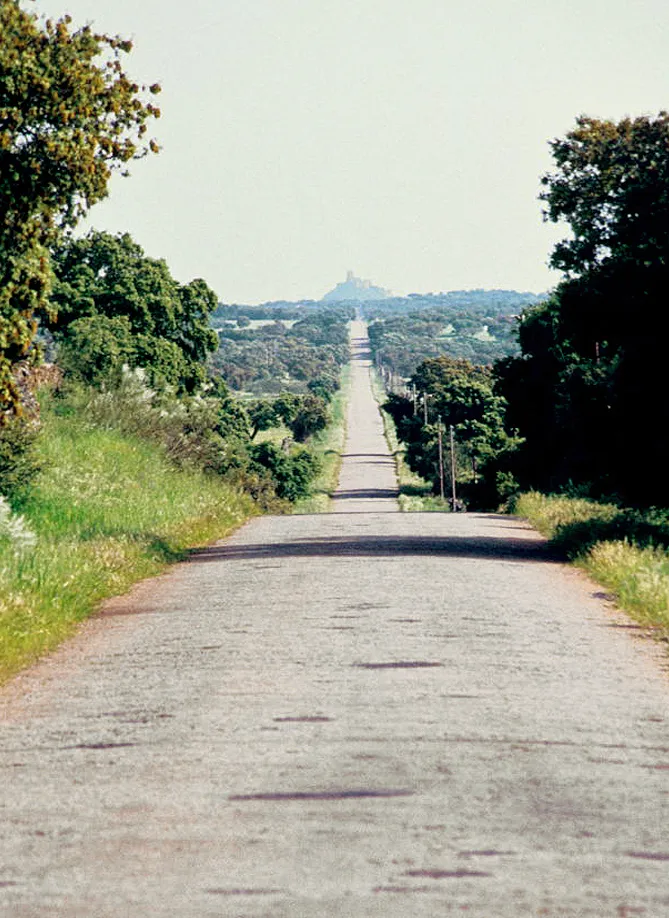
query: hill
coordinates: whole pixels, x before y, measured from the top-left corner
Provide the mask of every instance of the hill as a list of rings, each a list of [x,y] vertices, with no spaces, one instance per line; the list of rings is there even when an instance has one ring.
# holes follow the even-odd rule
[[[334,289],[328,292],[322,299],[321,303],[360,303],[387,299],[391,295],[389,291],[373,285],[370,281],[356,277],[352,271],[348,271],[346,280],[337,284]]]

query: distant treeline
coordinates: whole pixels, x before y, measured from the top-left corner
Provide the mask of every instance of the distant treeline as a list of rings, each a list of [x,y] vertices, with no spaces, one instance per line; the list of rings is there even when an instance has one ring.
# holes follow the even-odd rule
[[[282,391],[305,392],[308,384],[321,377],[338,377],[349,356],[347,324],[356,313],[352,307],[339,306],[267,305],[259,306],[219,306],[213,315],[213,323],[219,338],[218,348],[210,359],[210,369],[213,375],[222,377],[233,389],[257,394],[277,394]]]
[[[540,302],[540,297],[533,294],[493,290],[475,290],[423,295],[413,294],[406,298],[397,298],[364,305],[363,311],[370,324],[370,341],[376,363],[386,374],[407,379],[423,359],[442,356],[467,359],[476,364],[490,365],[496,360],[518,353],[517,332],[518,316],[524,308]]]

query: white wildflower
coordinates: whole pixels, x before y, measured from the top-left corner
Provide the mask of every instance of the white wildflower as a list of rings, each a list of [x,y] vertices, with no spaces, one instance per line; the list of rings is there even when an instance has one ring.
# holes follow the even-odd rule
[[[22,516],[13,514],[9,505],[4,497],[0,496],[0,538],[7,538],[17,552],[26,550],[35,546],[37,539],[35,533],[30,530]]]

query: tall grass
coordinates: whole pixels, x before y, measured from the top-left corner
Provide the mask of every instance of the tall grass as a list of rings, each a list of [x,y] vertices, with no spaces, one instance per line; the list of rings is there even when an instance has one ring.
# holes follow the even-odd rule
[[[72,632],[77,623],[91,613],[102,599],[122,592],[139,579],[158,573],[167,562],[185,557],[188,548],[222,537],[256,511],[250,498],[213,477],[198,472],[175,469],[159,446],[115,431],[87,426],[78,416],[58,417],[49,412],[44,419],[45,429],[38,446],[43,467],[20,511],[36,538],[34,547],[19,547],[9,538],[0,539],[0,680],[7,677],[54,646]]]
[[[618,604],[644,626],[655,629],[658,635],[669,641],[669,512],[655,509],[645,512],[622,509],[612,504],[600,504],[593,501],[559,496],[549,496],[532,492],[519,496],[513,512],[526,518],[549,539],[554,546],[609,590]]]

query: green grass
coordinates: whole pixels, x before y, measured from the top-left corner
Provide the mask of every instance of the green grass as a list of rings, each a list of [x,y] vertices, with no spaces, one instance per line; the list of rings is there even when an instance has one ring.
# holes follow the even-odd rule
[[[290,429],[283,425],[270,428],[266,430],[259,431],[252,442],[256,444],[266,442],[270,442],[277,446],[281,446],[284,440],[292,437]]]
[[[433,495],[431,485],[411,470],[405,461],[405,451],[398,438],[395,424],[391,416],[385,411],[381,410],[386,442],[395,461],[399,490],[398,502],[402,512],[450,512],[448,502]],[[385,390],[376,370],[372,368],[372,389],[377,403],[381,406],[385,400],[386,396]]]
[[[613,521],[619,514],[621,510],[614,504],[602,504],[586,499],[564,497],[557,495],[545,495],[538,492],[528,492],[519,496],[514,503],[514,514],[527,518],[543,535],[552,540],[562,537],[568,527],[584,524],[594,525],[596,523]]]
[[[27,525],[37,536],[36,546],[17,552],[7,539],[0,541],[0,681],[51,649],[73,632],[77,623],[93,612],[101,600],[123,592],[138,580],[159,573],[167,563],[185,557],[188,549],[224,536],[255,512],[250,498],[215,479],[196,472],[176,471],[158,447],[113,431],[90,428],[76,418],[47,415],[39,447],[44,466],[21,510]]]
[[[351,367],[348,363],[342,370],[341,385],[330,404],[330,422],[326,428],[310,439],[307,445],[315,452],[321,461],[322,469],[313,486],[312,495],[295,503],[293,512],[299,514],[330,512],[332,507],[332,494],[337,487],[346,437],[346,410],[350,393]]]
[[[608,589],[618,605],[639,622],[665,640],[669,640],[669,512],[658,510],[643,512],[622,509],[612,504],[600,504],[593,501],[556,496],[548,496],[533,492],[519,496],[513,512],[528,519],[532,525],[550,539],[551,543],[598,582]]]

